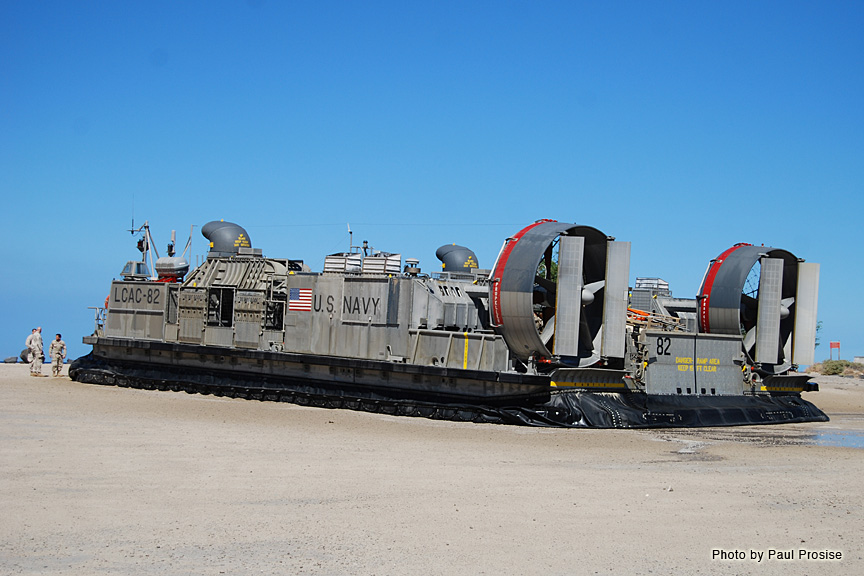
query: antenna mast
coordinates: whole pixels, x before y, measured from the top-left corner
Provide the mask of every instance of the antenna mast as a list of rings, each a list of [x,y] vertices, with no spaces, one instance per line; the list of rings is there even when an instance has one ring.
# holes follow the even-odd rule
[[[157,279],[154,263],[153,254],[155,253],[157,260],[159,257],[158,250],[153,242],[149,227],[149,221],[146,221],[140,228],[134,229],[134,216],[133,218],[133,228],[128,231],[133,235],[143,231],[143,238],[139,240],[138,247],[142,254],[142,261],[149,266],[150,277],[153,281]]]

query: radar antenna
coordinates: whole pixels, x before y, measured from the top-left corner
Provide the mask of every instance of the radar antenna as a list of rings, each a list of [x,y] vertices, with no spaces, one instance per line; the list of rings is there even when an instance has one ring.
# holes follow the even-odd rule
[[[157,260],[159,257],[158,250],[153,242],[149,226],[149,221],[145,221],[143,225],[138,228],[134,228],[134,216],[133,218],[133,227],[128,230],[132,235],[143,233],[142,238],[139,239],[137,246],[142,255],[142,262],[147,265],[151,280],[156,280],[153,254],[155,254]]]

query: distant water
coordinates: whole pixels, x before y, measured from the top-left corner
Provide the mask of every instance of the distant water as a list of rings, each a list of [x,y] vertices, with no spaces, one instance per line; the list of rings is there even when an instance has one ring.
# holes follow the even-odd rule
[[[816,432],[813,436],[813,443],[817,445],[845,447],[860,448],[864,448],[864,431],[830,430]]]

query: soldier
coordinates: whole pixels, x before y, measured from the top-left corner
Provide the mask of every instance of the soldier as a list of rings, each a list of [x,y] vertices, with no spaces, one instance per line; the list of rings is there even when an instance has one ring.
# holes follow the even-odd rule
[[[31,376],[40,377],[44,376],[41,372],[42,368],[43,354],[43,344],[41,334],[41,327],[37,327],[28,339],[30,352],[32,357],[31,359],[30,368]]]
[[[31,345],[35,334],[36,334],[36,328],[33,328],[30,335],[26,338],[25,343],[25,350],[21,354],[21,360],[26,363],[30,364],[30,373],[32,377],[33,371],[32,361],[33,357],[31,349]]]
[[[25,346],[28,352],[28,357],[26,361],[30,362],[31,361],[30,354],[31,343],[36,332],[36,328],[32,328],[30,336],[29,334],[25,341]],[[25,360],[23,357],[22,360]]]
[[[66,356],[67,351],[65,342],[61,338],[61,334],[57,333],[55,339],[51,343],[49,349],[49,354],[52,360],[52,372],[54,377],[60,377],[62,370],[63,362]]]

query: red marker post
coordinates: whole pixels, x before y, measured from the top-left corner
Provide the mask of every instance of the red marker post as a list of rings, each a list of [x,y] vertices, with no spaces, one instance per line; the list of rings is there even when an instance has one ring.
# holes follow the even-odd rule
[[[840,343],[839,341],[833,342],[835,341],[831,341],[829,345],[829,358],[833,360],[833,349],[837,348],[838,352],[838,361],[840,358]]]

